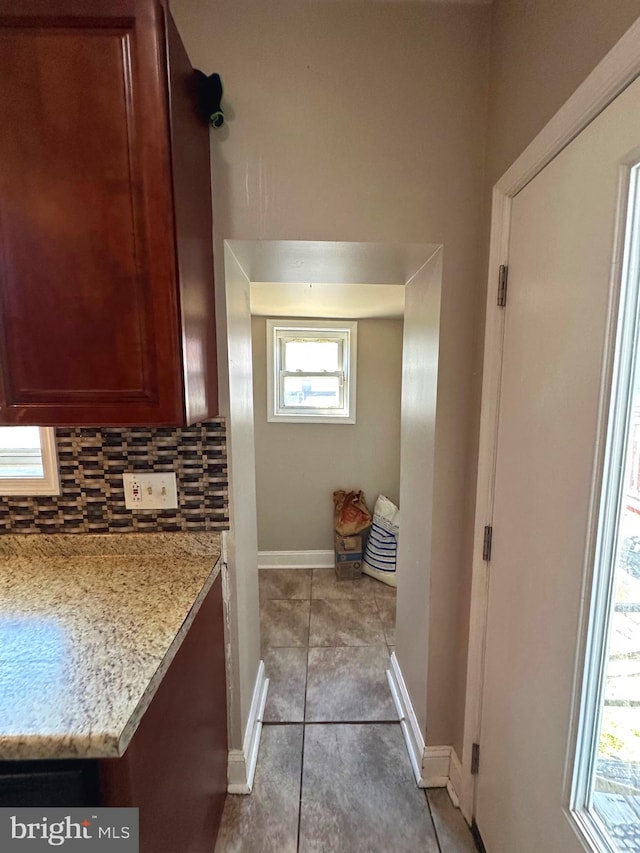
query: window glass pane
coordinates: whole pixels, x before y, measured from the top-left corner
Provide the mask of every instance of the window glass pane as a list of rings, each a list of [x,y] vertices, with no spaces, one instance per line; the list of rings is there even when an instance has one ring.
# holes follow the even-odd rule
[[[335,376],[320,377],[300,376],[285,376],[284,381],[284,405],[288,408],[315,408],[324,409],[341,407],[340,379]]]
[[[640,458],[640,378],[637,365],[628,435],[626,474],[618,535],[609,639],[606,661],[603,703],[597,750],[592,805],[620,850],[640,850],[640,494],[639,490]]]
[[[597,636],[597,651],[591,664],[599,690],[593,694],[596,713],[590,735],[589,781],[586,793],[586,807],[601,834],[603,828],[607,851],[640,851],[640,363],[638,348],[638,314],[640,243],[638,193],[638,170],[632,169],[625,251],[623,263],[620,322],[608,443],[610,456],[604,475],[605,488],[601,521],[604,546],[601,551],[601,564],[596,566],[597,606],[591,615]]]
[[[40,442],[40,432],[38,427],[0,427],[0,478],[42,478],[44,474],[42,460]]]
[[[318,372],[334,372],[341,369],[340,360],[340,347],[338,341],[325,341],[298,340],[285,342],[284,370],[289,371]]]

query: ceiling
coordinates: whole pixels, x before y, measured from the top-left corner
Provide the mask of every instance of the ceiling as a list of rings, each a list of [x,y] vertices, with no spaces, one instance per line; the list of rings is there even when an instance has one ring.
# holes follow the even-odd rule
[[[404,312],[404,287],[439,247],[432,244],[399,244],[311,241],[244,241],[232,240],[227,243],[250,282],[251,314],[263,316],[317,317],[350,319],[384,317],[402,317]]]
[[[250,297],[251,313],[256,316],[342,319],[403,318],[405,285],[371,284],[328,284],[252,282],[250,286]]]

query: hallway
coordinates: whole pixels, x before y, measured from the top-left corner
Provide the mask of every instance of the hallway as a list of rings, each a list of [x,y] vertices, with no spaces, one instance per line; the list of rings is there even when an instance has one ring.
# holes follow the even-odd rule
[[[344,853],[423,850],[432,853],[470,853],[476,849],[469,830],[444,789],[420,790],[415,782],[386,675],[389,654],[394,648],[395,616],[395,590],[364,575],[359,581],[337,583],[333,569],[261,570],[260,593],[262,653],[270,683],[254,790],[249,797],[228,795],[216,853],[286,853],[319,851]]]

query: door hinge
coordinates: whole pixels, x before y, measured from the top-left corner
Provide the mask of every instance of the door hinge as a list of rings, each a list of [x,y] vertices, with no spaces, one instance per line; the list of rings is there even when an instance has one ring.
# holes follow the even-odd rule
[[[506,265],[500,265],[499,270],[499,277],[497,301],[497,305],[500,307],[505,307],[507,298],[508,268]]]
[[[483,560],[487,562],[491,560],[492,544],[492,526],[485,526],[484,530],[483,547]]]
[[[471,769],[471,775],[477,775],[479,771],[480,751],[480,747],[479,743],[473,743],[472,746]]]

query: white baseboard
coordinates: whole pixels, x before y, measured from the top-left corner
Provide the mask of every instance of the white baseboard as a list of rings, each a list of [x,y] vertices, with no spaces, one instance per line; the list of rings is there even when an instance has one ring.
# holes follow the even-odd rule
[[[441,746],[425,746],[422,765],[422,774],[425,781],[425,787],[446,787],[454,806],[460,807],[460,795],[463,789],[463,773],[460,761],[454,748],[449,745]]]
[[[390,669],[386,671],[393,699],[396,706],[409,756],[418,787],[427,787],[422,772],[422,762],[425,746],[424,738],[416,717],[408,691],[394,651],[390,657]]]
[[[227,787],[228,792],[232,794],[250,794],[252,790],[259,749],[262,724],[269,683],[269,679],[266,678],[264,662],[260,660],[253,695],[243,742],[243,748],[229,750],[228,760]]]
[[[423,758],[423,776],[426,788],[438,788],[445,787],[453,806],[460,809],[466,821],[471,825],[472,816],[469,810],[464,808],[464,804],[461,800],[466,790],[463,781],[463,771],[461,763],[453,746],[445,745],[443,746],[426,746]]]
[[[463,773],[460,761],[453,747],[449,745],[439,746],[426,746],[395,652],[390,657],[390,669],[386,671],[392,695],[399,717],[404,737],[417,785],[423,788],[446,787],[454,807],[460,807],[459,794],[463,789]]]
[[[315,568],[333,568],[335,557],[333,550],[307,550],[305,551],[266,551],[258,552],[258,569],[265,569],[298,568],[302,569]]]
[[[463,772],[460,760],[453,746],[451,749],[451,758],[449,772],[449,781],[447,784],[447,789],[454,806],[460,807],[460,800],[463,790]]]
[[[441,746],[425,746],[422,761],[422,773],[424,781],[424,786],[429,788],[446,787],[450,777],[450,768],[452,747],[447,745]]]

